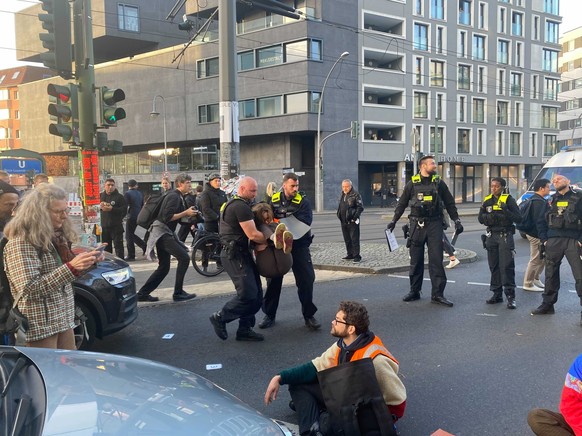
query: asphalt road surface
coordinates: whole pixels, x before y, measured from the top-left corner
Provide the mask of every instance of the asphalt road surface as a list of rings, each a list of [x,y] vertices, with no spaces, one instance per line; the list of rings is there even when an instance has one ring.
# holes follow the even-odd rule
[[[141,308],[138,320],[130,327],[96,344],[95,350],[154,359],[196,372],[215,382],[268,416],[290,422],[297,422],[294,414],[288,407],[289,395],[284,387],[276,402],[268,407],[263,406],[264,391],[271,377],[283,368],[303,363],[323,352],[334,341],[328,331],[339,301],[346,299],[361,301],[369,308],[372,331],[379,335],[400,363],[402,377],[408,393],[406,416],[398,425],[402,435],[428,435],[440,428],[458,436],[477,435],[532,435],[526,422],[527,411],[536,406],[557,410],[564,378],[572,360],[582,351],[579,300],[574,291],[574,281],[567,265],[562,266],[562,287],[555,315],[532,317],[529,312],[542,301],[539,293],[517,291],[517,310],[510,311],[502,304],[491,306],[483,302],[491,295],[488,290],[489,272],[479,237],[482,228],[464,219],[466,230],[457,245],[478,252],[479,260],[446,271],[449,280],[445,295],[455,303],[454,309],[430,304],[430,283],[425,281],[421,301],[402,303],[402,297],[409,290],[407,274],[366,276],[357,274],[346,280],[316,283],[315,301],[319,308],[317,316],[324,326],[320,332],[310,332],[303,325],[295,288],[284,288],[275,328],[264,331],[267,340],[261,343],[242,343],[234,340],[236,324],[228,324],[230,338],[223,342],[215,336],[208,320],[210,314],[221,307],[228,297],[214,297],[179,303]],[[529,254],[527,241],[517,238],[516,281],[520,286]],[[339,234],[335,215],[328,222],[316,220],[324,226],[315,232],[322,238],[325,228],[336,241]],[[206,364],[222,363],[222,369],[207,371]],[[175,333],[171,340],[161,339],[165,333]],[[387,225],[384,221],[378,224],[380,231]],[[336,227],[335,237],[330,231]]]

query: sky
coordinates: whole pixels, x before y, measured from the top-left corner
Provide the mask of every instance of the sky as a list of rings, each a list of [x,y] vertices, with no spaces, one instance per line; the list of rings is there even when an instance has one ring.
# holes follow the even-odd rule
[[[0,69],[21,65],[16,60],[14,47],[15,43],[14,38],[14,14],[38,2],[34,0],[0,0],[0,29],[3,29],[0,38]],[[580,0],[561,0],[560,5],[560,12],[563,18],[560,28],[561,33],[582,26],[582,14],[580,15],[579,8]]]

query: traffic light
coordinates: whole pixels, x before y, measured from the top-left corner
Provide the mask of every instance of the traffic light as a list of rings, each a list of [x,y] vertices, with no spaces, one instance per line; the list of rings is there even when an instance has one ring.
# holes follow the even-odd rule
[[[360,126],[358,121],[352,121],[351,124],[351,138],[354,139],[358,139],[360,131]]]
[[[63,142],[72,142],[79,143],[79,126],[77,100],[77,85],[71,83],[67,85],[62,85],[48,84],[47,89],[50,103],[48,106],[48,112],[52,121],[57,122],[49,124],[49,133],[62,138]]]
[[[108,140],[107,133],[103,132],[97,132],[95,140],[96,148],[100,153],[107,154],[112,154],[123,153],[123,145],[122,141],[116,140]]]
[[[99,127],[113,127],[117,126],[117,121],[121,120],[126,118],[126,113],[123,108],[117,107],[117,103],[125,99],[125,94],[123,90],[119,89],[110,89],[104,86],[99,88],[98,108],[97,113]]]
[[[72,63],[71,22],[71,10],[68,0],[41,0],[42,8],[46,13],[38,15],[43,27],[48,33],[40,33],[39,37],[42,42],[43,47],[48,51],[40,54],[41,60],[46,67],[57,71],[58,75],[66,79],[73,79]]]

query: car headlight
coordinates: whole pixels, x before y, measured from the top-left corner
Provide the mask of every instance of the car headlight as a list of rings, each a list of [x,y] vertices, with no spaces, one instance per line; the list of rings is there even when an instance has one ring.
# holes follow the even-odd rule
[[[121,269],[120,269],[103,273],[102,272],[102,276],[106,281],[112,285],[116,285],[124,282],[128,280],[133,276],[130,267],[126,267]]]

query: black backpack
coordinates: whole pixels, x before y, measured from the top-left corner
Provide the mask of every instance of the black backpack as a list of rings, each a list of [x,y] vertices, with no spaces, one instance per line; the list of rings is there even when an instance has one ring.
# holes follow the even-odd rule
[[[532,203],[536,200],[533,196],[521,202],[519,206],[520,216],[521,214],[522,219],[521,223],[516,223],[516,228],[517,230],[527,234],[536,230],[536,219],[533,215]]]
[[[164,197],[161,193],[160,195],[152,195],[148,197],[138,215],[137,220],[137,224],[142,227],[148,230],[158,216],[160,212]]]

